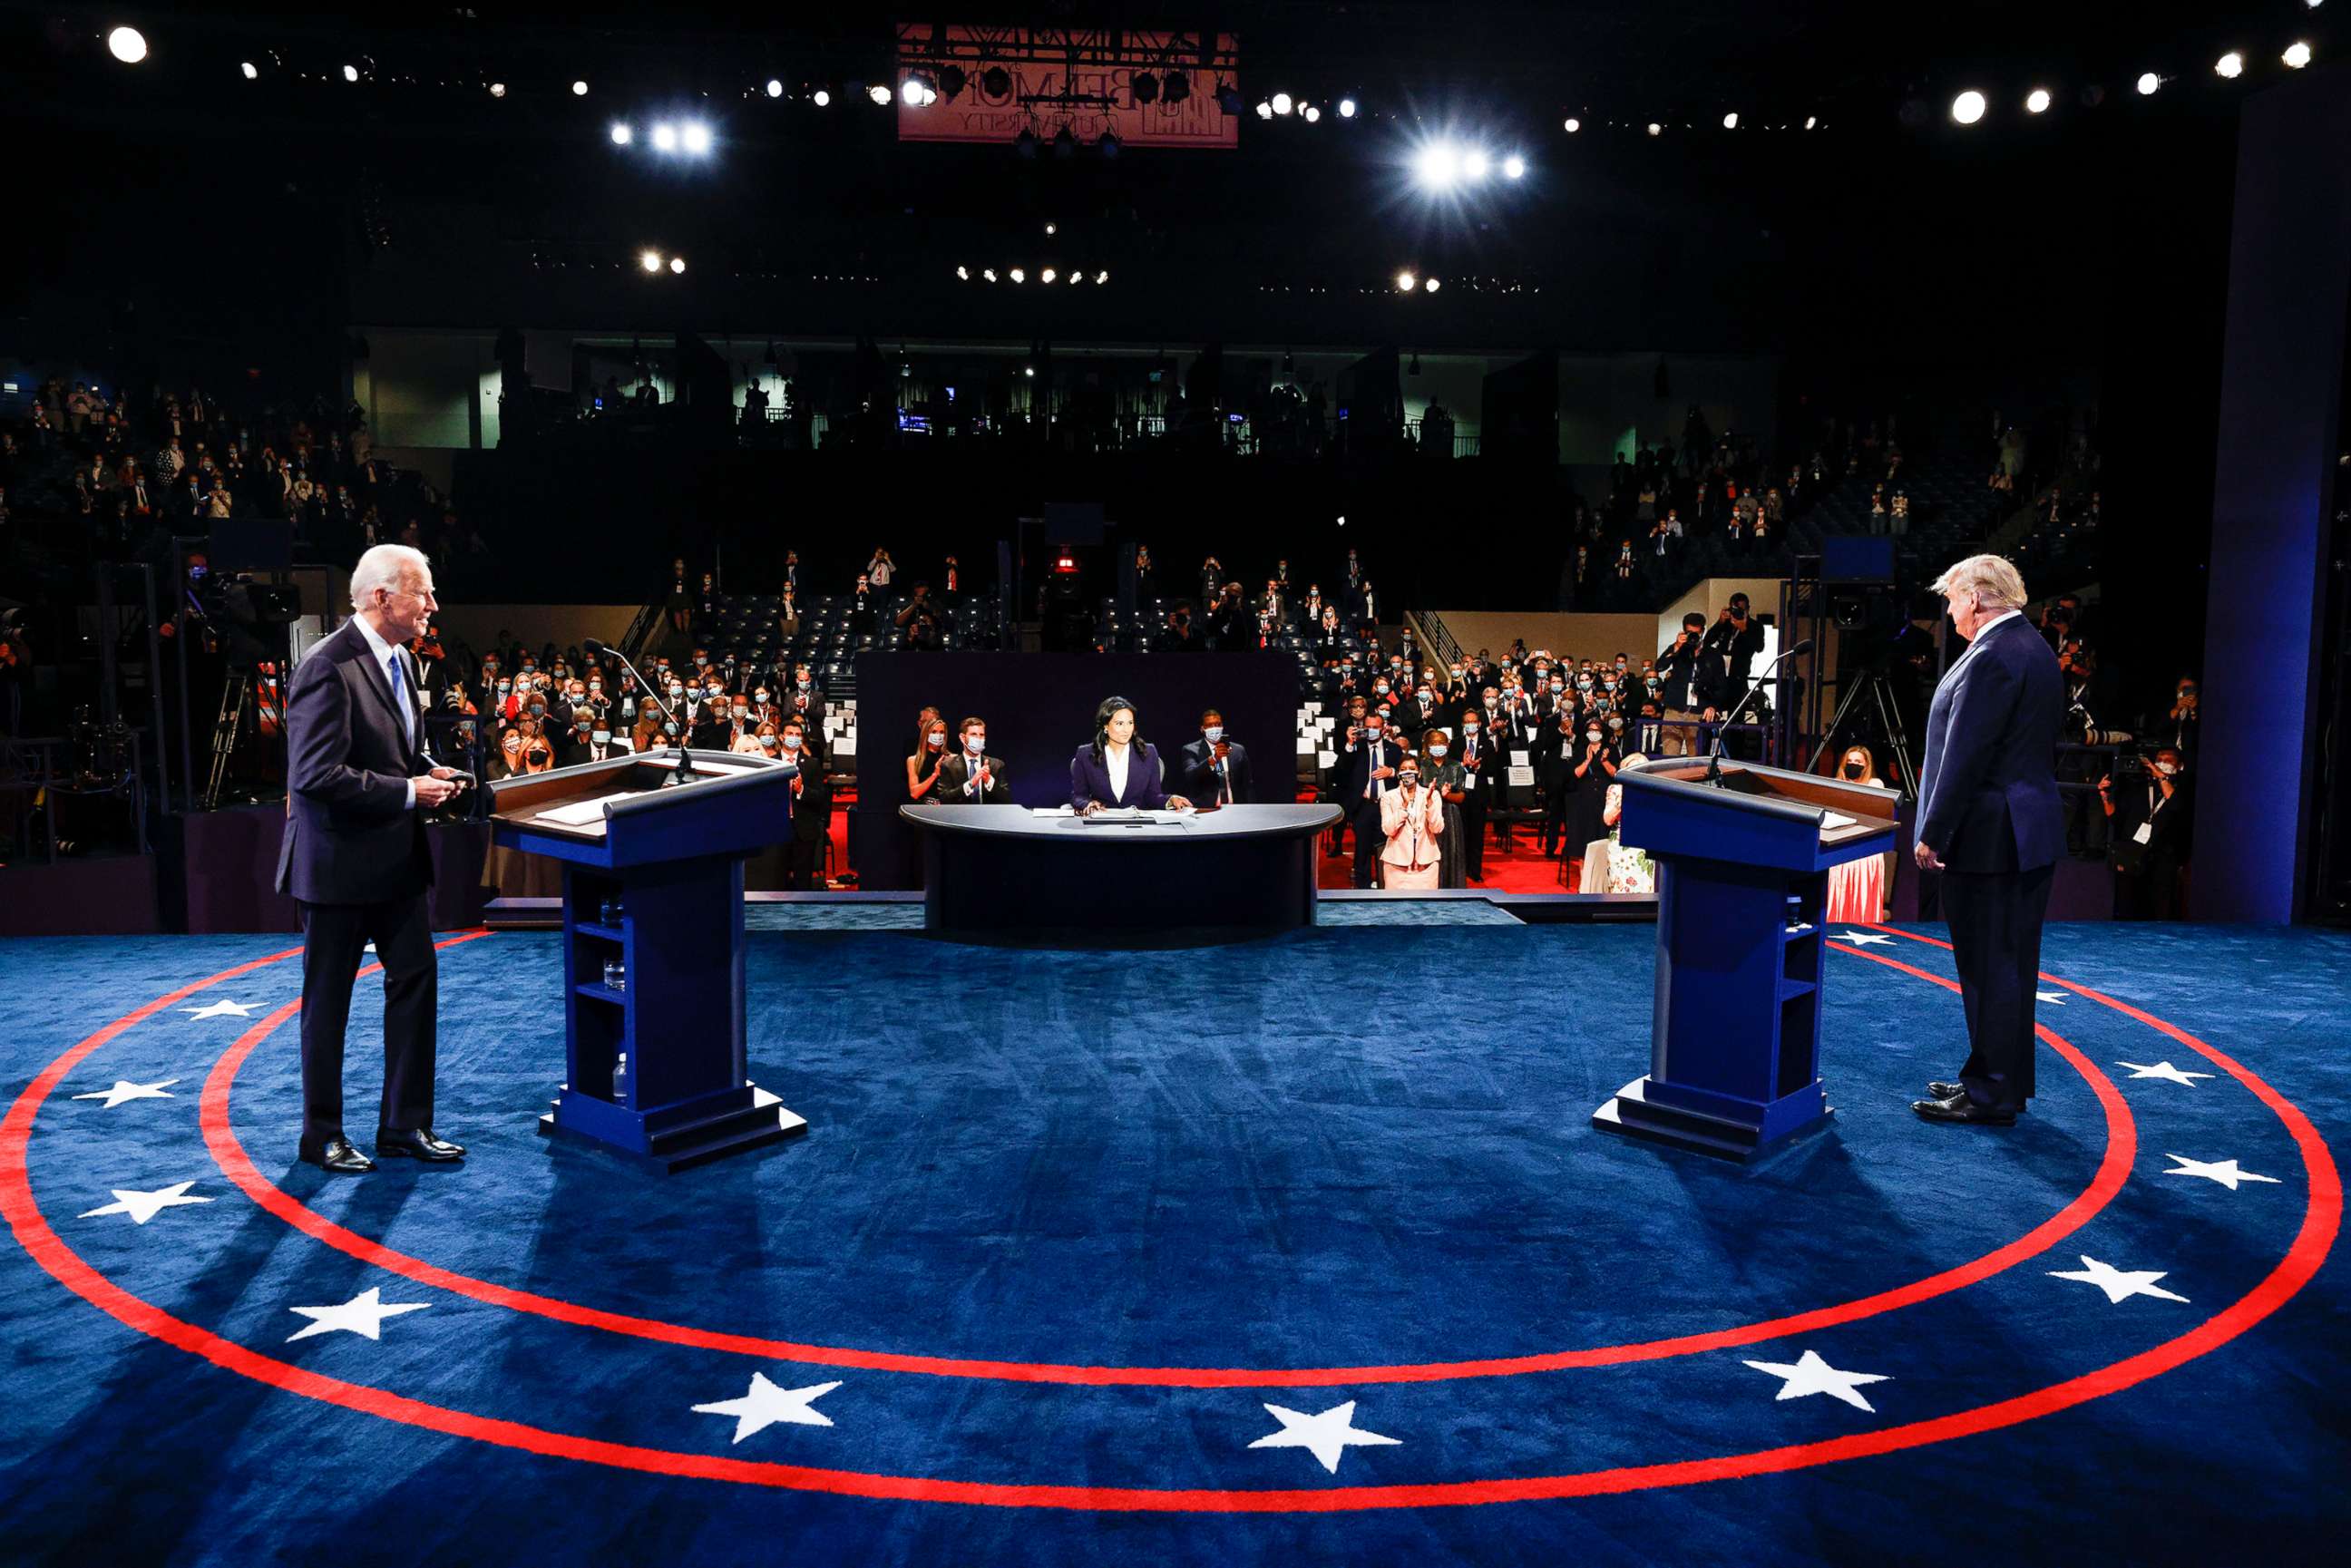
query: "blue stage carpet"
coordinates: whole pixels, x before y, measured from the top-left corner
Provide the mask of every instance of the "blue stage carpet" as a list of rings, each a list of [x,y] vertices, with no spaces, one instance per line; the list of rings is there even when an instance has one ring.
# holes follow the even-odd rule
[[[0,1197],[16,1241],[0,1249],[8,1341],[0,1373],[0,1552],[17,1563],[2293,1563],[2334,1559],[2351,1521],[2351,1372],[2335,1155],[2351,1127],[2351,939],[2316,932],[2069,925],[2050,932],[2040,1100],[2014,1130],[1928,1128],[1906,1105],[1959,1061],[1962,1022],[1938,926],[1832,949],[1823,1051],[1834,1128],[1754,1169],[1725,1166],[1595,1134],[1590,1112],[1647,1065],[1649,927],[1338,925],[1246,946],[1092,953],[949,946],[902,930],[763,930],[751,936],[752,1074],[812,1123],[804,1140],[666,1180],[534,1135],[561,1067],[554,936],[487,935],[443,951],[439,1130],[472,1147],[465,1166],[333,1181],[293,1160],[298,1084],[293,960],[287,938],[85,939],[0,944]],[[371,1122],[381,988],[362,980],[353,1018],[350,1125]]]

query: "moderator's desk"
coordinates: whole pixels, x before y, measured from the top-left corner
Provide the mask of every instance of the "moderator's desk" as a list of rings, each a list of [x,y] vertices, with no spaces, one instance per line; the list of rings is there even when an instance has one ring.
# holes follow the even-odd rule
[[[1034,814],[1025,806],[908,806],[899,811],[922,839],[926,931],[977,935],[1026,930],[1109,929],[1126,931],[1202,927],[1271,932],[1311,925],[1315,917],[1317,837],[1340,819],[1335,805],[1238,804],[1167,823],[1108,824]]]

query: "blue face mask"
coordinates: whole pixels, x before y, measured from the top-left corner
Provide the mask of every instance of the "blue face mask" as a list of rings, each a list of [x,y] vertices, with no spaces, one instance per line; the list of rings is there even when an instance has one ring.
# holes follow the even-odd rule
[[[1221,740],[1224,733],[1223,727],[1219,726],[1208,726],[1204,728],[1204,737],[1209,743],[1213,744]]]

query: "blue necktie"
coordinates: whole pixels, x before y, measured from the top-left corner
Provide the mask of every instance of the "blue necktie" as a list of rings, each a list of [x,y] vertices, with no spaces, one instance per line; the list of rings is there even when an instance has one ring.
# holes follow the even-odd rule
[[[413,747],[413,719],[405,697],[402,666],[395,649],[391,657],[391,683],[396,712],[400,717],[404,741]]]

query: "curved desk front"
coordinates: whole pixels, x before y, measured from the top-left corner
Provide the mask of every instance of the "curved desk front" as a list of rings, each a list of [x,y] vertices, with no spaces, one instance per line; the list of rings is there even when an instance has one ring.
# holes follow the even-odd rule
[[[1315,918],[1317,841],[1341,816],[1335,805],[1246,804],[1183,814],[1178,820],[1108,822],[1038,812],[1023,806],[906,805],[899,812],[921,837],[926,930],[972,936],[1031,931],[1223,929],[1258,933],[1311,926]]]

